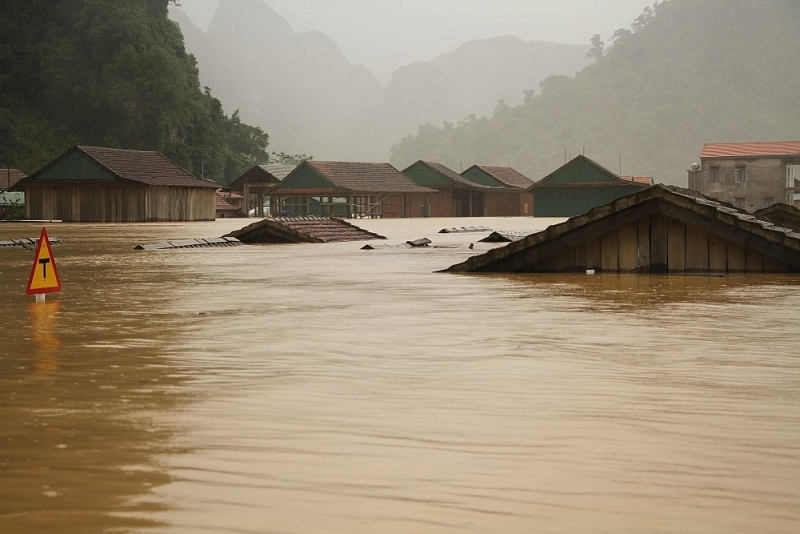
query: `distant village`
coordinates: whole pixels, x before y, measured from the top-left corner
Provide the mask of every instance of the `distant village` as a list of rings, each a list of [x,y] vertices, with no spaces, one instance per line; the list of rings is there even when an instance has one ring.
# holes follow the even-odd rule
[[[226,187],[198,178],[157,152],[75,146],[28,177],[14,168],[0,171],[0,209],[28,219],[92,222],[206,221],[218,218],[253,217],[285,220],[302,217],[321,217],[341,219],[455,217],[549,217],[570,219],[534,236],[527,236],[503,250],[472,258],[453,270],[671,272],[800,272],[800,141],[706,144],[687,175],[687,189],[653,183],[653,177],[617,175],[582,154],[537,181],[508,167],[476,165],[458,173],[437,162],[419,161],[400,171],[388,163],[302,161],[298,166],[256,165]]]

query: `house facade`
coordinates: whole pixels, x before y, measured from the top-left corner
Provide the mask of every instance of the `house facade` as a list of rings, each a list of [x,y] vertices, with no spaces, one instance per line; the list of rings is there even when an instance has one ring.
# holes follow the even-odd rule
[[[535,184],[532,180],[510,167],[478,165],[474,165],[462,172],[461,176],[475,183],[502,188],[503,190],[492,193],[487,200],[487,213],[493,216],[527,216],[532,215],[533,205],[533,195],[528,189]]]
[[[26,200],[26,218],[33,219],[81,222],[137,222],[214,220],[218,184],[196,178],[183,168],[157,152],[116,149],[99,147],[76,146],[33,174],[17,182],[13,189],[24,191]]]
[[[624,180],[612,172],[585,156],[579,155],[535,184],[529,190],[533,193],[534,217],[572,217],[586,212],[595,207],[604,205],[617,199],[637,192],[647,187],[645,184]]]
[[[297,167],[275,188],[269,191],[270,196],[275,199],[275,216],[317,216],[347,218],[394,218],[415,216],[414,211],[416,200],[412,201],[413,196],[433,194],[436,190],[418,185],[388,163],[340,162],[304,161]]]
[[[688,171],[689,188],[717,200],[731,204],[737,208],[753,212],[777,203],[800,205],[800,140],[791,142],[770,142],[705,144],[701,153],[699,167]]]
[[[496,193],[505,189],[497,185],[489,185],[469,180],[442,164],[419,160],[402,171],[408,178],[418,185],[427,187],[435,190],[433,194],[413,195],[412,200],[415,211],[413,216],[430,217],[477,217],[493,215],[492,196]]]

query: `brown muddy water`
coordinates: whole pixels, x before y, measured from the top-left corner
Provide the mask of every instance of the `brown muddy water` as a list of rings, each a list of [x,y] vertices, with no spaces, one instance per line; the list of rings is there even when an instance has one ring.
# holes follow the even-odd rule
[[[0,248],[0,532],[123,533],[464,533],[790,533],[800,529],[800,277],[717,277],[584,275],[459,275],[434,273],[487,248],[475,234],[436,234],[438,228],[475,223],[500,230],[543,229],[552,219],[361,220],[357,224],[390,237],[389,244],[428,236],[439,248],[360,251],[363,243],[257,246],[141,252],[134,245],[188,237],[215,237],[244,225],[244,220],[189,224],[94,225],[50,224],[47,231],[67,244],[53,247],[64,290],[38,305],[24,292],[34,252],[15,248]],[[0,239],[38,237],[41,224],[0,224]]]

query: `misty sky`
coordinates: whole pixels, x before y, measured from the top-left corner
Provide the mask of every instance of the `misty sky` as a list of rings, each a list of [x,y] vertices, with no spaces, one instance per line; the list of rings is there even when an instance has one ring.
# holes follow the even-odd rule
[[[540,40],[571,44],[588,44],[592,34],[599,33],[606,42],[616,29],[628,26],[653,0],[343,0],[264,0],[276,11],[286,18],[295,31],[318,30],[332,38],[351,62],[363,64],[383,79],[400,66],[418,61],[423,61],[453,50],[466,41],[503,35],[514,35],[526,40]],[[181,0],[182,9],[204,30],[219,2],[236,0]]]

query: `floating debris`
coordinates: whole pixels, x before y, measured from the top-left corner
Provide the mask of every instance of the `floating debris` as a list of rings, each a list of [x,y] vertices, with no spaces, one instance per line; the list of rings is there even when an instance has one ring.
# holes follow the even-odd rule
[[[493,230],[491,228],[480,226],[470,226],[468,227],[463,227],[445,228],[440,230],[439,233],[471,233],[486,232],[490,232]]]
[[[0,247],[11,247],[15,246],[30,249],[35,249],[40,238],[21,238],[23,239],[0,240]],[[59,238],[53,237],[49,237],[48,240],[51,245],[62,245],[64,244]]]
[[[488,236],[484,238],[479,240],[479,242],[487,242],[491,243],[504,242],[511,242],[519,240],[525,237],[531,233],[529,232],[523,232],[495,231]]]
[[[202,238],[183,240],[174,240],[161,243],[140,245],[135,246],[133,250],[163,250],[168,249],[191,248],[224,247],[240,246],[244,244],[238,239],[230,237],[220,237],[216,238]]]

